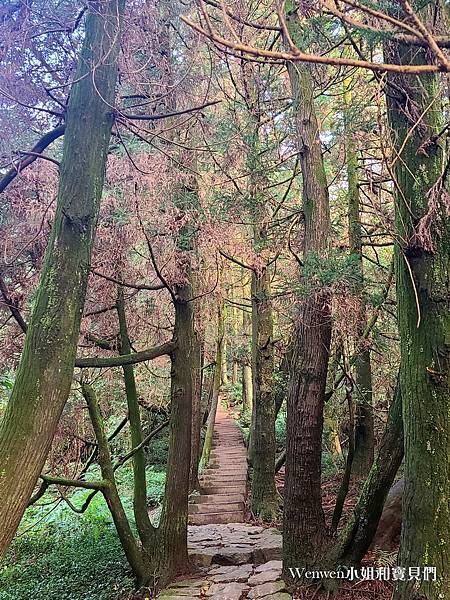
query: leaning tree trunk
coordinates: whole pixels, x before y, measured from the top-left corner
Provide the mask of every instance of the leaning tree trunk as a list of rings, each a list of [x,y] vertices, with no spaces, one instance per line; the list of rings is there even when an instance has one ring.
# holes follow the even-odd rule
[[[449,374],[450,370],[450,313],[449,309],[450,249],[450,224],[447,214],[448,200],[447,183],[448,157],[443,150],[444,141],[438,135],[443,126],[440,83],[437,74],[410,75],[392,74],[389,79],[394,85],[387,97],[389,122],[392,131],[393,159],[395,164],[396,260],[397,307],[401,349],[400,384],[403,406],[403,418],[405,442],[405,488],[403,504],[403,523],[399,559],[399,564],[405,567],[437,567],[437,581],[409,580],[399,582],[395,596],[396,600],[436,600],[450,597],[450,418]],[[388,60],[400,64],[429,64],[432,59],[427,51],[397,43],[389,43],[386,53]]]
[[[91,420],[98,446],[98,461],[105,486],[101,489],[111,514],[122,547],[139,586],[146,584],[150,578],[150,573],[142,552],[134,536],[126,515],[118,490],[109,445],[109,441],[106,435],[104,423],[94,389],[90,385],[82,384],[82,393],[87,403]]]
[[[23,351],[10,401],[0,428],[0,454],[2,461],[0,477],[0,556],[6,550],[18,526],[37,479],[43,467],[62,411],[70,391],[80,326],[89,272],[90,260],[103,183],[106,160],[112,125],[120,34],[120,16],[123,9],[124,0],[92,1],[86,19],[86,34],[69,99],[56,214],[45,258],[36,301],[27,333]]]
[[[338,539],[337,543],[331,552],[331,562],[335,565],[344,566],[359,565],[373,541],[388,493],[392,485],[403,458],[403,436],[402,405],[400,387],[397,383],[393,401],[391,405],[385,430],[380,443],[376,459],[363,486],[358,502],[350,519]]]
[[[133,482],[134,486],[133,503],[134,515],[139,536],[144,547],[149,548],[154,544],[156,531],[151,522],[149,517],[147,503],[146,465],[144,448],[140,448],[133,456]],[[133,365],[122,366],[124,379],[130,428],[131,448],[136,448],[142,443],[143,435],[140,410]],[[131,344],[129,339],[123,289],[120,285],[118,290],[117,303],[117,310],[119,322],[120,342],[120,354],[131,354]]]
[[[286,474],[284,497],[283,564],[285,575],[289,579],[289,567],[316,565],[328,540],[321,496],[321,461],[323,418],[327,372],[331,335],[330,296],[323,288],[320,281],[311,277],[306,284],[305,295],[299,306],[299,313],[294,342],[293,358],[287,404]],[[330,223],[328,191],[319,136],[319,127],[315,110],[311,77],[308,66],[290,64],[288,68],[292,91],[297,131],[297,141],[303,178],[304,246],[304,264],[320,262],[327,258],[329,244]],[[300,32],[298,17],[296,11],[288,11],[287,18],[292,38],[297,39]]]
[[[346,78],[344,82],[344,100],[345,104],[344,119],[346,159],[348,186],[347,196],[348,200],[349,244],[350,255],[354,260],[354,264],[357,280],[355,292],[358,304],[356,311],[358,321],[355,347],[354,378],[355,388],[354,393],[355,405],[354,451],[351,466],[352,474],[359,478],[367,475],[373,462],[375,441],[374,436],[374,423],[372,389],[372,379],[370,351],[363,339],[363,334],[367,325],[366,308],[364,297],[364,278],[362,248],[362,234],[360,208],[360,199],[358,177],[358,159],[351,126],[352,78]]]

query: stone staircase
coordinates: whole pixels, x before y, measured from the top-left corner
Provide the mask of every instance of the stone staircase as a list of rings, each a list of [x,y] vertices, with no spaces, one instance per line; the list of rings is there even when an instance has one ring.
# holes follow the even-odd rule
[[[208,467],[203,473],[200,480],[201,490],[200,495],[195,495],[191,498],[189,508],[189,524],[194,525],[237,523],[244,523],[245,513],[245,500],[247,489],[247,469],[246,450],[240,430],[228,413],[219,403],[213,437],[213,443]]]
[[[282,579],[281,549],[282,539],[280,532],[275,529],[245,523],[245,500],[247,489],[247,470],[246,451],[239,428],[223,407],[219,406],[217,411],[210,462],[201,479],[201,493],[191,498],[189,506],[188,550],[191,563],[195,568],[195,574],[184,580],[176,581],[157,596],[160,600],[293,600]]]

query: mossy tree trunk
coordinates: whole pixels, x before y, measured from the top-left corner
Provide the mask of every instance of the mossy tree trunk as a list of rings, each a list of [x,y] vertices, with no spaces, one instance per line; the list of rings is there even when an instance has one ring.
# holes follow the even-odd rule
[[[251,311],[251,307],[247,307],[247,302],[251,297],[251,283],[246,283],[247,271],[243,269],[242,274],[242,302],[244,306],[242,308],[242,332],[244,337],[245,345],[242,368],[242,391],[243,407],[251,412],[252,412],[253,402],[253,391],[251,357],[251,353],[249,350],[249,346],[248,339],[251,339],[252,322]]]
[[[0,428],[0,454],[1,458],[0,483],[0,556],[6,550],[16,530],[46,459],[60,416],[70,391],[89,270],[91,253],[103,184],[106,160],[112,126],[120,35],[120,22],[124,2],[120,0],[90,2],[86,18],[86,33],[68,104],[56,215],[46,253],[37,296],[27,333],[23,351],[10,401]]]
[[[393,401],[390,408],[385,430],[381,439],[376,458],[366,479],[356,506],[353,513],[338,539],[337,543],[331,553],[331,562],[335,565],[344,566],[359,565],[373,541],[383,509],[384,504],[403,458],[403,435],[402,406],[400,386],[397,385]]]
[[[285,578],[290,579],[289,567],[305,567],[318,564],[328,540],[321,497],[321,459],[324,403],[331,334],[330,297],[318,278],[310,277],[303,297],[299,304],[299,313],[293,346],[293,358],[287,404],[286,474],[284,496],[283,563]],[[293,100],[293,109],[296,121],[296,132],[303,179],[304,244],[303,251],[305,266],[311,260],[319,263],[327,258],[329,246],[330,223],[328,190],[319,136],[319,127],[314,104],[312,81],[308,65],[289,64],[288,68]],[[301,43],[301,33],[299,19],[293,3],[289,2],[286,6],[288,24],[291,35],[296,42]]]
[[[262,122],[258,77],[251,66],[247,65],[242,74],[246,78],[245,91],[245,98],[248,114],[247,129],[245,139],[247,149],[246,164],[249,175],[248,200],[253,232],[253,247],[255,254],[263,258],[261,268],[251,270],[251,300],[252,310],[251,317],[252,335],[251,339],[252,399],[252,415],[249,439],[248,456],[252,469],[251,496],[251,511],[268,522],[276,519],[279,504],[275,481],[275,405],[274,372],[273,315],[271,292],[271,270],[263,253],[270,245],[268,224],[270,220],[270,216],[264,191],[267,178],[261,158],[262,154],[261,134]]]
[[[399,581],[395,596],[396,600],[436,600],[450,597],[450,418],[449,372],[450,368],[450,313],[449,309],[450,249],[450,224],[445,206],[448,199],[446,176],[448,157],[444,151],[442,138],[434,137],[442,130],[443,118],[439,77],[434,74],[424,74],[410,77],[391,74],[389,79],[394,85],[387,96],[388,114],[394,151],[396,226],[396,275],[398,320],[401,345],[400,387],[402,396],[405,445],[405,487],[403,503],[403,522],[399,559],[399,564],[405,567],[435,566],[437,570],[437,581]],[[387,59],[398,64],[429,64],[432,59],[426,50],[408,47],[399,43],[390,43],[385,50]]]
[[[176,257],[180,280],[170,291],[175,312],[174,336],[177,345],[171,356],[171,376],[170,435],[165,490],[158,535],[158,544],[154,549],[152,560],[160,585],[178,573],[188,570],[187,534],[188,514],[188,500],[190,488],[193,421],[193,404],[198,418],[199,399],[193,402],[193,393],[201,391],[197,381],[199,366],[199,346],[194,324],[194,276],[193,272],[196,242],[195,238],[196,230],[193,219],[198,209],[198,188],[195,176],[195,154],[187,152],[177,141],[177,129],[173,120],[168,120],[169,138],[180,151],[171,166],[174,172],[180,171],[182,178],[174,188],[171,201],[181,217],[186,217],[186,221],[179,231],[177,237]],[[164,103],[168,112],[177,111],[179,88],[176,83],[175,71],[177,62],[171,33],[174,19],[178,9],[174,1],[159,2],[159,52],[161,56],[161,84],[165,90]],[[180,165],[193,165],[193,169],[183,169]],[[193,132],[189,131],[189,139],[182,142],[192,141]]]
[[[201,443],[201,431],[203,416],[201,403],[202,397],[202,379],[203,357],[202,348],[197,335],[195,335],[192,358],[192,383],[193,387],[192,400],[192,421],[191,444],[190,486],[190,492],[199,488],[199,481],[198,477]]]
[[[253,442],[252,463],[251,507],[253,514],[269,522],[276,520],[278,508],[278,496],[275,484],[275,454],[276,450],[275,431],[274,363],[273,326],[270,275],[268,268],[264,268],[261,272],[252,271],[252,343],[254,360],[253,365],[253,391],[254,421],[252,431]],[[256,235],[260,237],[259,229]]]
[[[103,478],[105,482],[102,492],[112,516],[122,547],[139,586],[146,584],[151,579],[148,564],[144,561],[143,554],[133,534],[118,492],[109,446],[103,419],[94,389],[90,385],[82,384],[82,393],[87,403],[91,420],[98,446],[98,460]]]
[[[165,492],[159,530],[159,544],[154,548],[153,557],[158,574],[162,581],[172,576],[177,572],[186,570],[188,565],[187,541],[188,504],[190,469],[192,415],[192,369],[195,338],[192,303],[192,286],[188,282],[175,290],[175,324],[174,335],[177,341],[177,347],[172,354],[170,436]]]
[[[357,149],[354,142],[354,132],[352,128],[352,78],[345,78],[344,83],[344,125],[347,175],[348,185],[347,196],[348,200],[349,246],[350,255],[354,260],[354,267],[357,282],[355,292],[358,303],[357,310],[357,336],[355,342],[354,380],[355,388],[353,394],[355,405],[354,450],[351,467],[352,474],[359,478],[367,475],[373,462],[375,441],[374,436],[374,423],[372,389],[372,378],[370,350],[367,346],[367,341],[363,339],[363,334],[367,325],[366,310],[364,295],[364,278],[362,248],[362,230],[361,223]]]
[[[144,548],[151,548],[155,541],[155,535],[156,531],[151,522],[148,513],[147,500],[146,465],[144,449],[142,448],[133,454],[133,481],[134,487],[133,502],[134,514],[139,535]],[[142,425],[133,365],[123,365],[123,370],[131,438],[131,447],[135,448],[141,444],[143,439]],[[120,342],[120,354],[130,354],[132,350],[128,333],[123,288],[119,286],[117,300],[117,309],[119,322]]]

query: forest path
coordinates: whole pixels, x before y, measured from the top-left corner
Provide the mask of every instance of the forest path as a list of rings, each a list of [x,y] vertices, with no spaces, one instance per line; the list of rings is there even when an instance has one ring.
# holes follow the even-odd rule
[[[246,450],[239,427],[219,401],[217,411],[209,464],[200,478],[201,494],[191,498],[189,509],[189,524],[194,525],[220,524],[231,523],[243,523],[245,519],[245,498],[247,490],[247,467]]]
[[[246,451],[240,430],[226,409],[219,405],[217,411],[210,462],[201,479],[201,494],[192,498],[189,509],[188,549],[190,560],[197,574],[189,578],[177,581],[160,593],[159,600],[200,600],[204,598],[210,600],[291,600],[292,596],[287,592],[282,576],[281,549],[282,543],[280,531],[274,529],[245,523],[245,497],[247,490],[247,468]]]

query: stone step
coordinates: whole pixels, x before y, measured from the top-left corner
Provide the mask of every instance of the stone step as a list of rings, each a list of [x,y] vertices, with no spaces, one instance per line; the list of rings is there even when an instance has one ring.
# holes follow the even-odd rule
[[[230,456],[212,457],[209,462],[208,467],[212,467],[212,466],[216,467],[223,468],[225,465],[229,467],[234,466],[240,466],[247,467],[246,455],[228,455]]]
[[[189,516],[189,522],[194,525],[221,524],[234,523],[238,523],[244,521],[244,515],[243,511],[230,511],[228,512],[220,512],[204,514],[194,514]]]
[[[245,497],[243,493],[232,494],[216,495],[202,495],[194,496],[190,499],[192,504],[213,504],[217,505],[229,503],[240,502],[244,502]]]
[[[242,459],[236,458],[226,459],[216,460],[209,463],[208,468],[214,470],[221,469],[234,470],[234,469],[238,472],[239,470],[247,472],[247,462]]]
[[[242,439],[228,438],[224,438],[218,437],[220,438],[213,438],[212,444],[218,446],[224,446],[224,449],[230,448],[231,449],[240,449],[245,446],[244,445]]]
[[[221,468],[209,468],[202,472],[202,476],[213,476],[222,475],[232,477],[236,476],[237,477],[244,476],[246,479],[247,475],[247,469],[245,468],[239,467],[235,469],[230,466],[225,466]]]
[[[242,494],[246,492],[246,485],[209,485],[202,487],[202,493],[206,495],[227,495]]]
[[[247,475],[239,475],[223,476],[220,472],[218,475],[206,477],[202,477],[200,480],[200,485],[204,486],[209,485],[232,485],[245,484],[247,481]]]
[[[214,448],[211,452],[211,459],[218,458],[223,458],[233,456],[241,456],[246,459],[247,457],[247,448],[244,446],[232,448],[224,448],[222,445],[218,448]]]
[[[209,463],[208,468],[204,471],[209,470],[213,471],[222,470],[226,470],[232,472],[237,472],[235,473],[242,472],[247,473],[248,470],[246,462],[239,460],[233,460],[222,460],[218,462]]]
[[[191,504],[189,507],[189,515],[198,514],[214,514],[218,512],[229,512],[244,511],[244,502],[231,502],[229,501],[218,504],[216,503],[211,503]]]
[[[224,469],[214,469],[210,471],[212,472],[207,473],[203,473],[201,477],[202,479],[207,478],[222,478],[226,480],[233,480],[233,479],[238,481],[247,479],[247,472],[243,470],[239,471],[234,471],[228,468],[229,473],[224,473]]]

